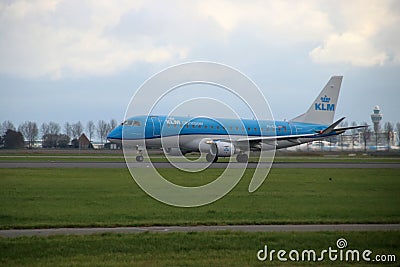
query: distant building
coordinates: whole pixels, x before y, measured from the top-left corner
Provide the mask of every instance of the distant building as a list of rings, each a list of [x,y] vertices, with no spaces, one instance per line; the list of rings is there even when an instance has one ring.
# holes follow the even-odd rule
[[[102,143],[92,143],[94,149],[103,149],[104,148],[104,144]]]
[[[385,138],[382,139],[382,135],[384,138],[384,134],[379,130],[381,129],[380,125],[380,121],[381,121],[383,116],[382,114],[379,106],[375,106],[371,115],[371,119],[373,123],[374,127],[374,132],[372,133],[371,140],[375,140],[375,149],[377,150],[379,146],[383,146],[383,144],[381,144],[381,140],[385,140]]]
[[[383,116],[382,114],[379,106],[375,106],[372,114],[371,115],[371,119],[374,125],[374,131],[375,133],[379,133],[380,129],[380,121],[381,121]]]
[[[367,150],[367,151],[399,150],[400,148],[398,145],[400,141],[399,133],[394,130],[390,134],[390,138],[388,143],[388,134],[385,128],[383,130],[380,124],[382,120],[383,115],[379,106],[375,106],[371,115],[371,119],[374,127],[368,133],[366,147],[364,147],[364,131],[360,129],[353,131],[348,131],[338,136],[331,137],[321,141],[317,141],[311,144],[304,144],[288,150],[318,151],[362,151]]]
[[[84,133],[83,132],[79,138],[78,137],[79,148],[82,149],[92,149],[93,147],[92,143],[90,141]]]

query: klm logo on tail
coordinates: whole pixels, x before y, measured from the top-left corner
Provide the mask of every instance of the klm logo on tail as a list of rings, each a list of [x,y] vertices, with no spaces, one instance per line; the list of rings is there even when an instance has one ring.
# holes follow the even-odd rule
[[[321,99],[322,103],[315,103],[315,110],[328,111],[335,111],[335,104],[329,104],[330,100],[330,98],[325,95],[325,96],[320,98],[320,101]]]

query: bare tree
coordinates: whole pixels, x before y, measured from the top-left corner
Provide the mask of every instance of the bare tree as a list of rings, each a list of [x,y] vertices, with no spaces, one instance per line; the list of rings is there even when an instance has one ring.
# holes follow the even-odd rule
[[[29,148],[31,148],[35,140],[37,139],[38,135],[38,128],[36,123],[31,121],[27,121],[20,125],[18,129],[28,141]]]
[[[40,127],[40,132],[43,140],[44,136],[45,136],[49,134],[49,125],[46,123],[42,123]]]
[[[97,124],[97,133],[99,138],[100,136],[101,142],[102,144],[104,139],[105,140],[109,131],[109,127],[111,127],[103,120],[99,120]]]
[[[367,151],[367,143],[371,136],[372,132],[370,128],[366,122],[363,122],[362,125],[364,126],[368,126],[366,127],[361,128],[361,130],[364,146],[364,151]]]
[[[12,122],[9,120],[4,121],[1,125],[1,128],[0,135],[4,135],[7,131],[7,130],[11,130],[15,131],[16,129]]]
[[[92,137],[94,136],[95,129],[95,125],[93,121],[91,120],[89,120],[87,124],[86,129],[89,135],[89,140],[92,141]]]
[[[59,135],[60,133],[61,128],[59,124],[55,122],[49,122],[48,124],[46,123],[42,123],[41,128],[40,126],[40,131],[42,135],[42,137],[46,135]]]
[[[393,136],[393,124],[390,122],[386,122],[384,125],[386,140],[387,138],[388,152],[390,149],[390,141],[392,140]]]
[[[111,119],[109,125],[110,127],[110,131],[111,130],[117,127],[118,124],[116,120],[115,119]]]
[[[341,148],[342,152],[343,150],[343,134],[339,135],[339,136]],[[346,121],[342,121],[339,125],[339,127],[346,127],[348,126],[348,122],[345,120]]]
[[[83,126],[81,122],[79,121],[73,124],[72,125],[72,136],[75,138],[79,138],[83,131]]]
[[[356,135],[358,131],[358,129],[353,129],[351,130],[352,138],[352,149],[354,152],[354,148]],[[357,124],[354,120],[351,124],[352,127],[357,126]]]
[[[396,128],[398,139],[398,144],[400,147],[400,122],[397,122],[396,124]]]
[[[61,128],[59,124],[55,122],[51,122],[53,121],[49,122],[48,127],[49,125],[49,134],[53,134],[56,135],[60,134]]]
[[[68,136],[70,139],[72,136],[72,125],[68,122],[67,121],[64,125],[64,134]]]

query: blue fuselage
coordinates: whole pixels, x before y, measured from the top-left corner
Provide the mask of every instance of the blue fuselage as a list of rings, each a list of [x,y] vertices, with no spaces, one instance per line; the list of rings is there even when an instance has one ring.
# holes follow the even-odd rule
[[[225,136],[230,135],[231,137],[240,136],[256,137],[263,136],[281,136],[305,134],[312,134],[316,132],[325,129],[328,125],[322,125],[306,123],[281,121],[272,121],[241,119],[210,118],[202,117],[193,118],[187,117],[146,116],[137,116],[130,118],[110,132],[107,138],[111,141],[118,142],[118,140],[131,140],[154,139],[154,138],[189,135],[198,136]]]

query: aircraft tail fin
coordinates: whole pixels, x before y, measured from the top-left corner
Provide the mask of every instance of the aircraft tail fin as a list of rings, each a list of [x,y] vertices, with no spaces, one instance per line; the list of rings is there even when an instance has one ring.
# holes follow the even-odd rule
[[[332,76],[328,82],[312,104],[307,111],[307,112],[297,117],[292,119],[291,121],[296,122],[303,122],[328,125],[332,124],[337,106],[337,103],[341,85],[343,76]]]

